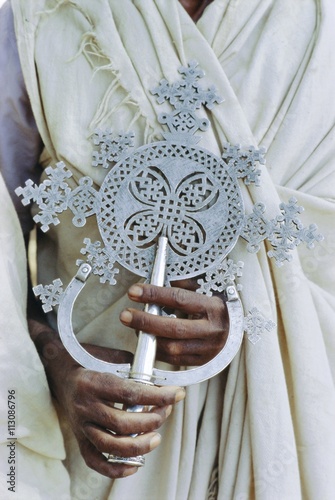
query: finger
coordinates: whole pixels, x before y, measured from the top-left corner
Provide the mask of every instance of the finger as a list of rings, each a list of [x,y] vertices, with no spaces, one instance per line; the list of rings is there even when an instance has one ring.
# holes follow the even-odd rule
[[[133,359],[133,354],[127,351],[112,349],[104,347],[92,345],[93,344],[87,344],[83,343],[82,346],[85,350],[95,357],[106,362],[118,364],[123,363],[131,363]]]
[[[207,352],[205,358],[198,355],[183,354],[179,355],[172,355],[168,354],[164,351],[158,350],[157,353],[157,360],[161,361],[177,367],[184,366],[193,367],[197,366],[201,366],[205,364],[216,356],[208,357]]]
[[[157,359],[175,365],[185,365],[189,366],[196,365],[196,366],[201,365],[211,360],[220,352],[224,345],[224,341],[218,342],[213,342],[209,343],[201,340],[191,341],[173,341],[169,339],[159,339],[157,347]]]
[[[210,310],[224,306],[220,298],[216,297],[209,297],[185,289],[173,287],[160,287],[153,285],[139,283],[130,287],[128,291],[128,295],[130,299],[136,302],[155,304],[176,309],[191,314],[196,313],[205,315]]]
[[[156,407],[150,411],[136,412],[126,411],[115,408],[111,408],[101,403],[99,403],[82,415],[83,420],[86,420],[88,425],[94,425],[103,429],[108,429],[119,435],[125,435],[145,433],[156,431],[160,427],[161,427],[171,412],[172,406],[162,407]]]
[[[199,287],[198,280],[202,276],[200,276],[196,278],[189,278],[171,282],[171,286],[174,287],[185,289],[195,292]]]
[[[100,474],[108,477],[112,479],[120,478],[125,477],[132,475],[137,472],[138,468],[136,467],[127,466],[126,464],[114,464],[107,462],[107,460],[97,449],[90,441],[85,438],[81,438],[83,439],[78,440],[80,448],[81,453],[84,459],[87,466]]]
[[[80,400],[89,393],[93,399],[103,400],[108,404],[120,403],[129,406],[139,405],[148,406],[168,406],[176,403],[185,398],[185,391],[182,387],[170,386],[159,387],[142,384],[126,379],[122,379],[112,374],[100,373],[83,369],[78,377],[77,386],[75,397],[76,403],[80,406]]]
[[[202,339],[210,336],[212,337],[216,335],[219,336],[224,328],[223,324],[218,324],[210,322],[206,319],[191,319],[173,318],[165,316],[157,316],[133,309],[127,309],[120,314],[120,321],[127,326],[140,331],[153,334],[159,337],[182,339]]]
[[[128,436],[122,436],[114,434],[106,430],[104,430],[91,424],[85,426],[83,430],[85,436],[94,446],[100,453],[105,453],[114,454],[120,456],[129,457],[147,454],[158,446],[161,441],[161,435],[155,432],[137,435],[136,437]]]

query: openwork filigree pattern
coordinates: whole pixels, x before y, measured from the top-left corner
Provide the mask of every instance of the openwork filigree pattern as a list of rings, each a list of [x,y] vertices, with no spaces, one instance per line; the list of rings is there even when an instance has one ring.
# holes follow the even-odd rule
[[[246,150],[241,149],[241,145],[233,145],[227,144],[222,155],[223,160],[228,164],[228,167],[234,169],[238,178],[243,178],[246,185],[253,183],[260,186],[260,180],[261,170],[256,167],[260,164],[265,165],[265,149],[256,150],[252,145]]]
[[[157,87],[151,91],[159,104],[167,102],[173,110],[159,115],[159,122],[166,126],[162,134],[164,140],[133,149],[134,134],[97,130],[93,138],[97,150],[93,152],[93,167],[110,168],[99,190],[95,190],[91,177],[83,177],[74,189],[70,188],[71,173],[62,162],[46,169],[46,179],[39,186],[28,180],[25,186],[17,189],[16,193],[23,197],[23,205],[34,201],[41,210],[33,219],[41,225],[43,231],[47,231],[50,225],[59,223],[58,215],[68,208],[73,212],[73,224],[78,227],[83,226],[89,216],[96,215],[102,242],[93,242],[88,238],[84,239],[85,246],[81,251],[102,283],[116,284],[117,264],[148,280],[151,274],[157,240],[162,234],[168,238],[168,256],[166,268],[167,282],[176,279],[205,275],[199,281],[199,292],[210,295],[214,292],[222,293],[242,275],[243,262],[235,263],[228,257],[240,236],[247,241],[247,251],[257,252],[266,238],[272,246],[267,255],[279,266],[291,258],[290,252],[302,241],[311,247],[322,238],[314,224],[304,227],[297,216],[303,210],[292,197],[287,204],[281,203],[278,216],[268,221],[265,216],[265,205],[256,203],[251,214],[246,215],[240,185],[240,178],[247,185],[260,183],[261,165],[265,165],[264,150],[250,146],[243,150],[240,145],[226,145],[220,157],[197,145],[201,137],[194,136],[197,131],[206,131],[210,125],[207,115],[198,111],[204,106],[209,110],[223,101],[213,86],[202,88],[199,81],[205,74],[194,60],[179,69],[180,79],[172,83],[162,79]],[[262,329],[269,330],[273,327],[254,307],[245,319],[245,326],[249,340],[256,342]],[[62,292],[60,279],[50,285],[37,287],[35,291],[44,301],[45,310],[49,310],[61,300]]]
[[[255,306],[250,311],[244,320],[244,329],[246,333],[248,339],[252,344],[256,344],[261,338],[262,333],[265,331],[271,331],[276,326],[274,322],[265,318]]]
[[[99,129],[95,131],[93,139],[94,144],[99,146],[99,151],[94,151],[92,165],[94,167],[101,166],[106,169],[109,168],[111,163],[119,161],[123,154],[127,153],[128,151],[133,145],[134,134],[132,132],[124,134],[114,134],[113,131],[103,131]]]
[[[39,186],[35,184],[30,180],[26,181],[25,187],[18,187],[15,191],[16,195],[23,196],[22,204],[27,205],[32,202],[39,204],[40,212],[34,216],[34,222],[41,224],[42,231],[46,232],[49,228],[50,224],[56,225],[60,222],[57,216],[68,208],[68,201],[71,191],[69,187],[65,181],[72,176],[71,172],[66,168],[64,162],[58,162],[55,168],[47,167],[46,172],[48,177]]]
[[[182,276],[195,275],[221,262],[236,243],[244,219],[243,202],[240,190],[235,178],[226,171],[220,159],[205,150],[178,143],[158,142],[138,149],[108,174],[100,190],[102,208],[98,216],[98,222],[102,238],[109,251],[114,253],[116,260],[133,272],[145,277],[150,275],[157,237],[161,233],[167,234],[169,241],[169,257],[167,265],[167,280],[177,279]]]
[[[288,204],[280,203],[281,214],[273,219],[269,220],[264,217],[265,207],[262,203],[254,204],[253,213],[245,217],[243,226],[241,236],[248,241],[247,249],[251,252],[256,252],[260,249],[260,244],[266,237],[274,249],[267,252],[268,256],[274,258],[277,266],[279,267],[283,265],[284,261],[290,261],[292,258],[290,251],[304,241],[308,247],[313,249],[315,242],[323,240],[323,236],[319,233],[316,225],[312,224],[305,228],[297,216],[297,215],[303,211],[303,207],[299,206],[296,199],[292,197]]]
[[[83,226],[86,222],[86,218],[96,213],[98,206],[98,194],[92,186],[93,182],[90,177],[84,177],[80,179],[78,187],[72,191],[66,181],[72,177],[72,173],[66,168],[64,162],[58,162],[55,168],[47,167],[46,170],[47,178],[39,185],[34,184],[31,180],[26,181],[25,187],[20,187],[15,190],[17,195],[23,196],[22,204],[26,205],[32,202],[37,203],[41,211],[34,216],[34,221],[40,224],[42,231],[46,232],[50,227],[50,225],[56,225],[60,222],[58,215],[69,208],[74,213],[73,224],[78,227]]]
[[[233,260],[227,258],[222,264],[212,271],[208,271],[203,279],[199,279],[197,283],[201,286],[197,291],[198,293],[202,293],[208,296],[212,296],[214,292],[222,293],[226,290],[227,286],[232,285],[235,281],[237,277],[242,277],[242,271],[244,264],[243,262],[239,261],[235,264]],[[242,286],[237,284],[237,290],[241,290]]]
[[[55,279],[52,284],[44,286],[40,284],[33,288],[33,293],[34,291],[35,296],[40,297],[40,299],[43,304],[42,308],[43,308],[44,312],[51,312],[52,308],[59,304],[63,293],[63,287],[62,289],[63,284],[60,279]]]
[[[85,238],[84,241],[85,247],[81,249],[81,253],[87,256],[87,262],[89,262],[92,267],[92,272],[99,276],[101,284],[102,283],[110,282],[108,284],[115,285],[116,283],[115,275],[119,274],[119,269],[114,267],[114,261],[110,257],[105,247],[101,248],[101,242],[97,241],[93,243],[91,241],[89,238]],[[79,266],[85,261],[78,259],[76,263]]]
[[[196,212],[207,210],[218,195],[218,188],[202,173],[194,173],[184,179],[173,189],[169,181],[159,169],[153,167],[140,171],[138,176],[129,182],[129,189],[135,199],[141,203],[142,208],[147,207],[147,209],[134,213],[126,223],[125,231],[129,238],[138,246],[144,246],[157,238],[160,234],[165,233],[169,240],[171,246],[177,253],[186,255],[202,248],[205,240],[206,230],[196,219]]]
[[[179,72],[182,76],[181,80],[171,84],[165,79],[161,80],[158,87],[151,90],[152,94],[157,95],[157,103],[163,103],[166,99],[175,110],[171,113],[164,113],[159,116],[160,123],[168,125],[169,133],[163,134],[166,139],[173,138],[179,140],[183,136],[187,136],[188,142],[197,142],[197,138],[191,136],[199,129],[205,131],[209,126],[209,119],[198,117],[195,111],[203,106],[212,109],[214,105],[222,102],[223,100],[218,94],[214,86],[206,90],[199,86],[198,80],[204,76],[204,72],[198,66],[197,61],[191,61],[188,66],[179,68]]]
[[[205,76],[204,71],[199,67],[197,62],[193,60],[189,62],[187,67],[181,66],[178,71],[183,76],[179,81],[173,82],[171,85],[166,79],[161,80],[158,87],[151,90],[152,94],[157,95],[157,102],[160,104],[167,100],[176,110],[181,109],[185,109],[189,111],[194,111],[204,106],[211,110],[215,104],[219,104],[224,101],[218,94],[214,86],[212,86],[207,90],[200,87],[198,81]]]

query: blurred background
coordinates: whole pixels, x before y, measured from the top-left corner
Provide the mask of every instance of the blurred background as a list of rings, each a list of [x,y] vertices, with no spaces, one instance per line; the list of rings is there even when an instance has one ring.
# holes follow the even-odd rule
[[[36,285],[36,235],[36,231],[34,230],[31,235],[30,243],[29,245],[28,256],[30,263],[32,277],[33,285]],[[7,0],[0,0],[0,9],[2,6],[6,1]]]

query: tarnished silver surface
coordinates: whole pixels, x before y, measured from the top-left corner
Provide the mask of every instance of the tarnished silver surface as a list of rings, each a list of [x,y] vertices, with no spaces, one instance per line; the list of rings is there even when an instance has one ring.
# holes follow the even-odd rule
[[[154,335],[140,331],[138,335],[138,340],[131,371],[129,375],[130,378],[139,382],[150,383],[152,380],[152,373],[156,356],[156,338]],[[166,264],[168,259],[168,238],[165,236],[160,236],[158,240],[156,254],[150,282],[153,285],[163,287],[165,282]],[[161,315],[161,311],[160,307],[154,304],[146,304],[146,311],[151,314],[158,316]]]
[[[271,220],[264,218],[265,208],[261,203],[255,204],[251,214],[246,214],[239,182],[260,184],[261,171],[259,166],[265,163],[263,149],[226,144],[220,157],[198,145],[201,137],[197,132],[205,132],[210,126],[210,122],[201,107],[209,109],[223,101],[214,88],[203,89],[198,82],[205,75],[194,60],[179,69],[181,79],[171,84],[163,79],[152,92],[158,103],[168,102],[172,109],[171,113],[164,112],[158,118],[160,123],[167,128],[162,132],[162,140],[133,149],[134,134],[97,130],[93,138],[96,149],[93,153],[92,167],[106,169],[106,176],[99,190],[94,189],[92,179],[88,176],[81,178],[77,187],[71,191],[67,181],[72,175],[63,162],[46,169],[47,178],[38,186],[28,179],[25,186],[17,188],[16,193],[23,197],[23,205],[34,201],[41,209],[34,219],[44,231],[59,223],[58,215],[65,210],[71,210],[73,214],[72,222],[77,227],[84,226],[87,218],[95,214],[102,241],[85,238],[81,253],[87,260],[77,259],[79,270],[64,291],[62,281],[56,280],[50,285],[34,287],[34,293],[41,298],[45,312],[58,305],[58,327],[62,342],[73,358],[83,366],[94,371],[110,373],[144,383],[189,385],[203,381],[217,374],[230,363],[240,348],[244,330],[252,343],[257,342],[262,331],[273,329],[274,323],[265,319],[255,307],[245,317],[238,292],[243,287],[236,281],[242,276],[243,262],[234,262],[229,256],[240,236],[244,239],[250,252],[257,252],[266,238],[273,247],[267,252],[279,266],[291,258],[290,250],[303,241],[310,247],[321,238],[314,224],[305,229],[296,215],[302,211],[293,198],[286,204],[281,204],[279,216]],[[125,364],[114,365],[95,358],[82,348],[75,336],[72,326],[73,306],[91,273],[97,275],[102,283],[116,284],[120,265],[157,286],[168,285],[172,281],[198,276],[199,292],[211,295],[216,292],[226,294],[229,319],[229,334],[224,348],[214,359],[202,366],[186,370],[169,372],[155,368],[156,340],[154,335],[140,332],[132,366]],[[112,462],[140,466],[144,464],[144,457],[125,458],[108,455],[107,459]],[[146,311],[152,314],[161,314],[160,307],[147,304]],[[142,407],[136,406],[126,411],[141,411]]]
[[[100,232],[110,259],[118,262],[136,274],[146,277],[150,274],[154,253],[156,239],[165,227],[168,238],[169,252],[166,274],[169,281],[198,275],[207,269],[219,264],[235,245],[244,221],[244,212],[242,196],[237,182],[222,165],[219,159],[206,150],[185,145],[161,142],[141,147],[108,174],[100,189],[101,203],[101,210],[97,215]]]
[[[292,258],[291,251],[303,241],[309,248],[322,239],[314,223],[305,228],[298,217],[303,210],[294,198],[280,204],[277,217],[266,219],[266,207],[261,203],[255,203],[251,213],[245,213],[243,198],[239,183],[259,185],[265,151],[252,146],[242,149],[240,145],[224,145],[220,157],[198,145],[202,134],[211,126],[203,107],[209,110],[223,101],[213,86],[205,90],[198,82],[205,75],[194,60],[179,69],[180,79],[172,83],[162,79],[152,93],[159,104],[168,103],[171,113],[164,112],[157,118],[164,128],[161,140],[134,149],[134,134],[97,130],[93,138],[96,149],[93,153],[92,167],[106,169],[106,176],[99,190],[94,188],[92,179],[88,176],[81,178],[77,187],[71,190],[67,181],[73,176],[62,161],[45,170],[47,178],[38,186],[29,179],[24,186],[16,189],[24,205],[34,201],[40,209],[34,218],[44,232],[60,222],[58,216],[66,209],[73,213],[73,224],[77,227],[84,226],[88,217],[95,216],[102,240],[95,241],[85,238],[81,253],[87,260],[78,259],[79,270],[64,291],[61,280],[55,280],[49,285],[38,285],[33,291],[41,298],[45,312],[58,305],[58,326],[62,342],[71,355],[83,366],[92,370],[109,373],[147,383],[189,385],[210,378],[226,367],[238,352],[245,331],[250,342],[255,343],[259,340],[261,333],[274,327],[274,323],[263,317],[256,307],[251,309],[245,318],[238,292],[242,288],[237,280],[242,276],[243,262],[234,262],[229,255],[241,236],[249,252],[257,252],[265,240],[272,246],[266,253],[279,266]],[[72,326],[73,306],[91,273],[97,275],[102,283],[116,284],[120,266],[162,287],[172,281],[198,276],[199,292],[209,296],[216,292],[226,294],[230,328],[227,341],[221,352],[209,363],[191,370],[167,372],[155,368],[156,340],[152,334],[140,333],[138,346],[132,367],[128,364],[115,365],[96,359],[82,348],[76,338]],[[143,465],[142,457],[127,458],[129,464]],[[150,305],[146,310],[153,314],[161,314],[158,306]],[[108,456],[110,460],[125,462],[123,457]],[[156,256],[157,241],[159,250]]]
[[[130,364],[121,364],[117,365],[100,360],[88,353],[79,343],[73,331],[72,324],[72,316],[74,304],[78,296],[85,285],[86,281],[91,273],[92,268],[88,263],[82,263],[75,277],[73,278],[63,294],[62,299],[60,303],[57,317],[59,334],[63,344],[69,353],[79,364],[88,369],[95,371],[109,373],[119,376],[123,378],[127,378],[131,368]]]
[[[114,455],[109,454],[107,460],[108,462],[116,464],[122,464],[131,466],[142,467],[145,465],[145,457],[141,455],[140,456],[132,457],[121,457]]]
[[[147,336],[154,337],[148,334],[142,333],[143,343],[137,355],[138,359],[132,367],[128,364],[117,364],[109,363],[93,357],[78,342],[72,328],[72,315],[74,304],[80,292],[85,285],[85,281],[77,277],[81,275],[83,266],[89,267],[89,264],[82,264],[75,278],[71,282],[64,293],[63,299],[60,304],[58,314],[58,326],[62,342],[72,357],[80,364],[86,368],[96,371],[115,374],[122,378],[131,378],[146,383],[152,382],[158,385],[179,385],[186,386],[197,383],[212,377],[224,369],[232,360],[238,351],[242,341],[245,324],[242,305],[235,287],[231,285],[227,287],[226,291],[229,320],[229,333],[225,345],[219,354],[209,362],[202,366],[191,369],[171,372],[153,368],[155,347],[147,345]],[[89,276],[90,269],[86,275]]]
[[[153,369],[153,383],[160,385],[171,385],[176,384],[182,386],[186,386],[204,381],[216,375],[229,365],[237,353],[241,345],[243,337],[244,323],[243,308],[237,292],[234,286],[229,286],[226,290],[227,300],[226,305],[228,310],[229,320],[229,332],[227,340],[222,350],[209,362],[199,367],[174,372],[157,369]]]

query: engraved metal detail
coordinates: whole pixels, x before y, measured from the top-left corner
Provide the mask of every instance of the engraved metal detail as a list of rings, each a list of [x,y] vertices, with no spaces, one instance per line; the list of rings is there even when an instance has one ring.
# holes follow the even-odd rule
[[[158,86],[151,90],[152,95],[157,95],[156,101],[160,104],[167,100],[174,109],[173,113],[162,113],[159,117],[159,122],[166,125],[169,129],[169,133],[162,133],[167,140],[172,140],[183,141],[186,135],[188,141],[193,143],[198,141],[199,138],[191,136],[198,130],[204,131],[210,126],[209,119],[198,117],[194,111],[204,106],[211,110],[215,105],[224,101],[218,94],[214,86],[210,87],[206,90],[199,86],[198,80],[204,76],[203,70],[198,67],[198,63],[194,60],[189,62],[187,67],[183,66],[179,68],[179,73],[183,76],[180,80],[170,84],[166,79],[161,80]]]
[[[101,242],[97,241],[93,243],[91,241],[89,238],[85,238],[84,241],[85,247],[81,249],[81,253],[87,256],[87,262],[89,262],[92,267],[93,274],[98,275],[101,283],[110,282],[108,283],[115,286],[116,282],[115,275],[119,273],[119,269],[114,267],[114,262],[107,251],[103,246],[101,249]],[[84,260],[79,259],[75,262],[79,266],[83,265]]]
[[[169,260],[167,266],[167,276],[169,280],[176,279],[186,276],[193,276],[218,263],[226,256],[236,243],[244,218],[243,200],[236,179],[227,172],[221,160],[206,150],[182,144],[159,142],[138,149],[131,155],[115,166],[106,177],[100,189],[101,201],[101,210],[97,217],[102,238],[111,255],[119,262],[133,272],[145,277],[149,275],[153,260],[154,245],[160,233],[166,232],[169,240]]]
[[[64,292],[62,286],[64,285],[60,279],[55,279],[52,284],[44,286],[40,284],[34,287],[33,286],[33,291],[36,297],[40,297],[40,299],[43,304],[42,308],[43,308],[44,312],[50,312],[55,306],[59,305],[61,299]]]
[[[282,203],[278,206],[281,210],[281,214],[273,219],[268,220],[264,217],[265,205],[261,203],[254,204],[253,213],[245,217],[241,235],[248,242],[247,249],[251,252],[258,252],[261,242],[266,239],[270,242],[273,248],[266,253],[270,258],[273,257],[277,266],[282,266],[284,262],[292,260],[291,250],[298,246],[301,242],[305,242],[308,248],[313,248],[315,243],[322,240],[323,236],[319,233],[316,225],[312,224],[307,227],[304,227],[297,215],[303,211],[303,207],[297,205],[297,198],[291,197],[288,204]]]
[[[228,167],[234,170],[238,178],[243,178],[246,185],[253,183],[260,186],[260,180],[261,170],[256,167],[260,164],[265,165],[265,149],[263,148],[256,150],[252,145],[247,149],[242,149],[240,145],[230,145],[229,143],[224,146],[224,151],[221,158],[228,164]]]
[[[87,176],[80,179],[78,187],[72,191],[68,185],[66,180],[72,177],[72,173],[66,168],[64,162],[58,162],[54,168],[49,166],[46,169],[47,178],[39,185],[34,184],[31,180],[26,181],[25,187],[20,187],[15,190],[16,194],[23,197],[22,203],[26,205],[34,201],[39,206],[40,212],[33,217],[34,221],[40,224],[43,232],[49,230],[51,224],[56,225],[60,222],[58,215],[69,208],[74,213],[73,224],[78,227],[83,226],[86,222],[86,218],[96,213],[99,205],[98,201],[99,199],[97,192],[92,186],[93,182],[91,178]]]
[[[271,331],[276,326],[274,322],[265,318],[256,307],[255,307],[250,310],[248,314],[244,319],[244,329],[246,333],[248,339],[252,344],[256,344],[261,338],[261,334],[265,331]]]
[[[123,154],[127,153],[129,149],[133,147],[134,133],[118,134],[114,134],[112,130],[105,131],[97,129],[93,137],[94,144],[100,146],[99,151],[93,151],[93,157],[92,166],[95,167],[101,166],[106,169],[109,168],[111,163],[119,161]]]
[[[230,259],[226,259],[222,264],[215,269],[206,273],[205,277],[198,280],[198,284],[201,286],[197,290],[198,293],[202,293],[208,296],[212,296],[214,292],[223,293],[226,289],[226,288],[234,283],[237,277],[241,277],[244,264],[241,260],[236,263]],[[237,290],[241,290],[243,286],[237,285]]]
[[[240,178],[247,184],[259,184],[261,171],[258,167],[265,164],[265,150],[250,146],[243,150],[240,145],[226,144],[220,157],[196,145],[201,138],[194,135],[198,131],[206,131],[211,124],[206,116],[197,113],[203,106],[210,110],[223,100],[213,86],[204,89],[198,82],[205,74],[194,60],[186,66],[179,68],[180,79],[173,83],[163,80],[151,91],[158,103],[169,102],[172,112],[160,114],[159,121],[168,129],[162,132],[164,140],[133,149],[134,134],[97,130],[92,140],[98,149],[93,152],[92,167],[110,168],[98,192],[94,187],[91,177],[83,177],[76,188],[70,189],[68,182],[72,175],[62,162],[46,169],[47,178],[38,186],[29,179],[24,187],[17,188],[16,193],[22,197],[22,204],[36,203],[41,210],[33,219],[42,225],[42,231],[47,231],[50,225],[59,223],[58,215],[68,208],[73,212],[73,224],[79,228],[85,224],[87,217],[96,215],[102,242],[92,242],[88,237],[84,241],[85,246],[81,251],[101,282],[115,284],[119,264],[147,280],[151,274],[157,241],[162,234],[168,238],[168,257],[166,267],[167,281],[206,274],[199,281],[199,292],[209,294],[226,291],[242,273],[243,262],[234,263],[228,256],[240,236],[247,241],[247,251],[257,252],[266,238],[273,247],[266,253],[280,266],[291,257],[290,251],[303,241],[310,248],[322,238],[314,224],[304,228],[297,215],[303,210],[292,197],[287,204],[280,204],[280,215],[269,221],[265,216],[265,205],[256,203],[251,214],[246,215],[239,183]],[[49,309],[59,299],[56,289],[40,288],[40,294]]]
[[[57,215],[67,209],[68,205],[68,198],[71,191],[65,180],[72,176],[71,172],[67,170],[63,162],[58,162],[55,168],[49,167],[46,168],[47,179],[42,182],[39,186],[35,184],[30,180],[26,181],[25,187],[20,187],[15,190],[15,194],[23,196],[22,204],[26,205],[32,202],[37,203],[40,209],[40,213],[34,216],[34,221],[41,224],[42,231],[46,232],[49,228],[50,224],[56,225],[60,222]]]

